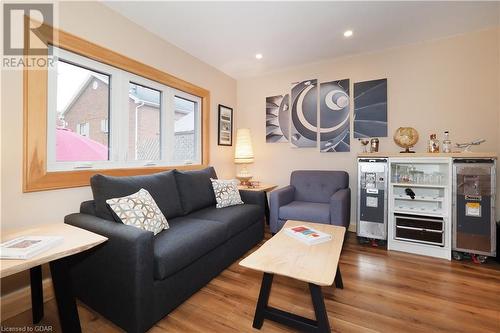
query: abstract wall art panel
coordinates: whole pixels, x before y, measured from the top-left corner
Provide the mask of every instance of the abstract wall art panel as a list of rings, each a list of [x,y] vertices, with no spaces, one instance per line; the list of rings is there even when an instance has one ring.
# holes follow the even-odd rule
[[[354,138],[387,137],[387,79],[376,80],[354,83]]]
[[[319,106],[320,108],[320,152],[350,152],[350,115],[349,78],[343,80],[321,83],[320,86]]]
[[[266,143],[288,142],[289,132],[289,94],[281,95],[266,97]]]
[[[293,147],[317,147],[317,141],[317,79],[293,83],[291,94],[291,104],[292,102],[291,113],[290,140]]]

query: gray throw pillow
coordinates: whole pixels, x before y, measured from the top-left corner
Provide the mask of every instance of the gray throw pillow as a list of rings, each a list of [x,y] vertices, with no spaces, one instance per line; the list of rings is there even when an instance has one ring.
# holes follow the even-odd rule
[[[144,230],[153,232],[155,235],[165,229],[170,228],[167,220],[148,191],[144,189],[140,189],[138,192],[124,197],[108,199],[106,202],[124,224],[136,227]]]
[[[230,180],[220,180],[211,178],[211,180],[216,200],[216,208],[222,208],[230,206],[242,204],[244,203],[241,199],[238,188],[238,181],[234,179]]]

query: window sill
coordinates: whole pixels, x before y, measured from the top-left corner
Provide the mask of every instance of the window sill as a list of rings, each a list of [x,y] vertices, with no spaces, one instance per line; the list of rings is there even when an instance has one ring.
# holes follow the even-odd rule
[[[206,168],[207,164],[191,164],[193,165],[171,166],[158,166],[135,168],[107,169],[99,169],[67,171],[51,172],[47,172],[37,177],[33,177],[33,175],[27,175],[26,181],[23,185],[23,192],[33,192],[49,190],[62,189],[89,186],[90,180],[91,177],[96,174],[102,174],[112,176],[129,176],[150,174],[165,171],[176,169],[181,170],[194,170]]]

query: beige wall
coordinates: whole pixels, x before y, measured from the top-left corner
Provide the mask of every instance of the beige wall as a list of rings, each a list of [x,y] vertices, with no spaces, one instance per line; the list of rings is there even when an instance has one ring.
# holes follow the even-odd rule
[[[236,107],[236,81],[228,76],[164,41],[99,3],[86,2],[60,3],[58,26],[63,30],[81,37],[169,73],[207,89],[211,92],[210,157],[210,163],[215,166],[221,177],[231,177],[234,173],[232,158],[232,147],[217,147],[217,104],[221,104]],[[1,190],[2,194],[1,211],[2,230],[10,228],[34,224],[62,222],[65,215],[77,211],[81,201],[91,199],[91,192],[89,187],[22,194],[22,144],[23,140],[22,113],[22,73],[18,71],[2,71],[2,88],[1,92],[2,126],[1,131],[2,139]]]
[[[444,130],[449,130],[453,142],[482,138],[488,141],[476,150],[497,152],[500,145],[499,124],[499,85],[498,30],[492,29],[383,51],[315,63],[260,77],[238,80],[238,108],[237,127],[250,127],[252,132],[255,155],[255,162],[250,168],[255,177],[263,181],[284,185],[288,183],[290,172],[296,169],[337,169],[349,171],[354,201],[356,190],[355,154],[361,151],[358,141],[351,138],[351,153],[319,153],[317,149],[291,148],[288,143],[265,144],[265,97],[289,92],[291,82],[317,78],[319,82],[349,78],[353,82],[382,78],[388,78],[388,132],[391,136],[399,126],[412,126],[418,130],[421,138],[416,147],[416,151],[424,151],[430,133],[438,133],[441,137]],[[395,152],[399,150],[391,138],[380,139],[381,151]],[[355,220],[353,200],[351,220]]]

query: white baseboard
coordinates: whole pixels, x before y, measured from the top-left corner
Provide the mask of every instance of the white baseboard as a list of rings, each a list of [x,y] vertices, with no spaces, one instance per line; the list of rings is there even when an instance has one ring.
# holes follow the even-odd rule
[[[30,287],[29,285],[20,289],[5,295],[0,298],[1,308],[1,321],[6,320],[23,312],[31,309],[31,294]],[[54,293],[51,278],[47,278],[42,281],[44,299],[44,303],[50,300],[54,297]]]

